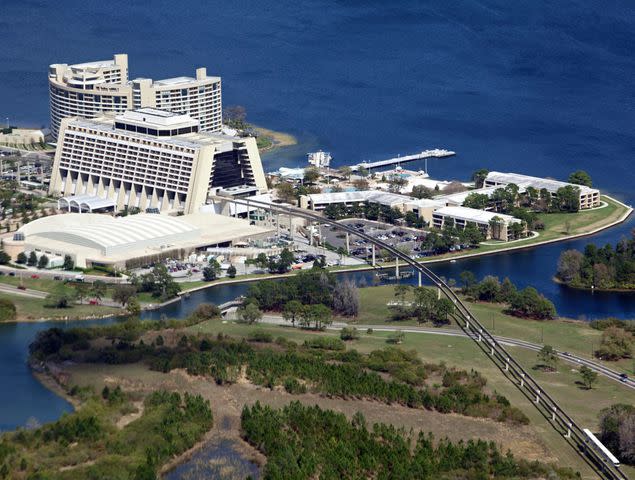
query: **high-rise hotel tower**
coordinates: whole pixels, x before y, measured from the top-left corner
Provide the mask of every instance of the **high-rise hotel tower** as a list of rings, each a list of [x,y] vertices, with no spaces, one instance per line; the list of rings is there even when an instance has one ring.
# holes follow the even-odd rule
[[[104,112],[122,113],[127,110],[151,107],[186,114],[199,121],[200,131],[221,132],[222,118],[221,77],[207,76],[206,68],[197,68],[195,77],[178,77],[155,81],[147,78],[138,78],[128,81],[128,58],[126,54],[116,54],[112,60],[90,62],[72,65],[62,64],[50,65],[48,75],[49,79],[51,130],[57,140],[62,119],[68,117],[94,118]]]

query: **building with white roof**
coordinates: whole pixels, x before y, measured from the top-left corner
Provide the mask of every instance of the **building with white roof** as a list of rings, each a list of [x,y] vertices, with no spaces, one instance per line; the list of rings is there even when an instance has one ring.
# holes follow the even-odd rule
[[[330,204],[340,204],[348,207],[366,202],[373,203],[405,211],[405,205],[410,202],[417,199],[413,197],[381,191],[365,190],[367,191],[334,192],[304,195],[300,197],[300,207],[313,210],[323,210]]]
[[[155,81],[148,78],[138,78],[128,81],[128,58],[126,54],[117,54],[110,60],[90,62],[72,65],[62,64],[53,64],[49,66],[49,81],[51,132],[57,139],[62,118],[78,116],[89,118],[97,116],[104,112],[122,113],[127,110],[151,107],[187,114],[198,120],[201,131],[220,132],[222,120],[221,78],[216,76],[208,76],[205,68],[197,68],[195,77],[183,76]]]
[[[21,227],[10,240],[5,240],[5,250],[14,258],[21,252],[36,252],[37,256],[46,255],[50,259],[63,259],[65,255],[70,255],[78,267],[85,268],[97,265],[125,268],[136,259],[148,257],[185,259],[191,252],[212,247],[228,247],[239,242],[267,237],[273,233],[273,229],[251,225],[245,220],[218,215],[200,213],[176,217],[156,214],[140,214],[123,217],[86,213],[71,213],[40,218]]]
[[[580,209],[586,209],[600,206],[600,190],[584,186],[556,180],[537,177],[514,173],[493,172],[489,172],[484,182],[484,187],[503,187],[510,184],[515,184],[524,190],[531,186],[539,191],[545,189],[552,195],[556,195],[558,189],[568,186],[572,186],[578,189],[580,193]]]
[[[449,223],[457,228],[462,229],[471,224],[477,226],[483,233],[487,239],[491,238],[495,239],[508,241],[514,239],[514,233],[510,227],[514,223],[520,224],[524,226],[522,233],[526,233],[526,228],[521,220],[509,215],[458,206],[448,206],[439,208],[433,212],[433,226],[440,229]],[[493,220],[496,225],[492,225]]]
[[[206,202],[209,190],[227,189],[233,187],[249,188],[256,193],[265,193],[267,187],[255,138],[248,137],[240,138],[200,131],[199,122],[188,115],[148,108],[116,114],[109,113],[93,119],[67,118],[62,120],[58,143],[53,164],[49,194],[65,197],[70,210],[78,204],[76,197],[81,197],[80,203],[90,204],[104,198],[113,201],[115,211],[127,208],[151,209],[166,212],[196,213]],[[77,210],[92,211],[92,207],[84,209],[80,206]]]

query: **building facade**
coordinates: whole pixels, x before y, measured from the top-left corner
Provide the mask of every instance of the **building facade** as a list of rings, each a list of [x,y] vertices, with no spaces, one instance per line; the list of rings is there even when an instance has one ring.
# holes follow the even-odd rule
[[[241,186],[256,187],[258,192],[264,192],[267,188],[259,154],[254,137],[240,138],[200,131],[199,122],[187,115],[150,108],[143,108],[118,115],[111,113],[93,119],[65,118],[61,123],[58,143],[54,159],[49,194],[64,196],[81,196],[88,205],[87,195],[100,199],[111,199],[115,204],[115,210],[134,208],[164,212],[176,212],[193,213],[206,203],[209,189]]]
[[[507,241],[513,240],[516,238],[511,225],[515,223],[519,224],[523,226],[520,236],[526,235],[526,227],[521,220],[509,215],[502,214],[458,206],[441,207],[432,213],[432,225],[436,228],[440,229],[449,224],[459,229],[464,229],[469,225],[473,225],[479,228],[484,235],[486,239],[493,239]]]
[[[198,120],[201,131],[220,132],[222,120],[222,98],[220,77],[208,76],[205,68],[197,68],[195,77],[179,77],[156,81],[146,78],[128,79],[128,58],[126,54],[116,54],[112,60],[91,62],[73,65],[61,64],[50,65],[48,74],[50,101],[51,131],[56,139],[58,135],[62,119],[68,117],[94,118],[104,112],[122,113],[127,110],[151,107],[187,114]]]
[[[529,186],[539,191],[543,189],[547,190],[552,195],[557,195],[557,190],[563,187],[570,186],[577,188],[579,192],[580,209],[585,209],[594,208],[600,206],[600,190],[589,187],[551,179],[530,176],[521,174],[497,172],[493,171],[488,173],[484,181],[484,187],[503,187],[510,184],[515,184],[524,192]]]

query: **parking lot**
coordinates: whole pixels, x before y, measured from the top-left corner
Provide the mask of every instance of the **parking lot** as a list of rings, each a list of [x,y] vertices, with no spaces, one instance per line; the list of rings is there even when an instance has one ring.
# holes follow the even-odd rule
[[[364,233],[395,247],[414,257],[419,256],[421,241],[424,239],[425,233],[419,230],[387,224],[379,222],[362,219],[348,219],[340,221],[352,227],[358,231]],[[362,259],[370,259],[372,255],[372,244],[362,238],[350,235],[350,255]],[[333,227],[322,225],[322,233],[326,242],[336,248],[346,248],[346,237],[345,233]]]

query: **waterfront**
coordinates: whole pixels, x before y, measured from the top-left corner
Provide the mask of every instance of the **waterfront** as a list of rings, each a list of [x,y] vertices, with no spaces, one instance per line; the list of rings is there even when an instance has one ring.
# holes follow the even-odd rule
[[[429,161],[432,177],[467,176],[479,167],[563,178],[578,167],[589,171],[597,186],[629,204],[635,201],[631,160],[635,143],[631,83],[635,70],[632,33],[635,16],[631,2],[595,5],[579,2],[555,5],[542,1],[510,8],[502,1],[479,2],[468,0],[452,6],[443,2],[403,2],[389,7],[379,2],[337,4],[315,1],[299,6],[289,2],[237,3],[228,8],[210,8],[209,2],[195,1],[164,16],[165,8],[149,9],[125,2],[66,1],[63,8],[44,2],[31,2],[29,24],[24,26],[23,1],[3,1],[0,62],[0,119],[37,126],[48,122],[46,65],[111,57],[114,52],[128,52],[134,65],[132,76],[143,73],[157,78],[203,64],[223,77],[225,104],[245,104],[251,122],[297,136],[299,144],[263,155],[266,170],[304,164],[306,152],[322,148],[335,154],[335,165],[375,160],[438,146],[458,151],[457,157]],[[561,316],[635,318],[635,295],[620,292],[592,293],[567,289],[550,281],[560,252],[567,248],[582,248],[589,242],[614,242],[634,228],[631,218],[626,223],[592,237],[511,253],[432,266],[439,275],[456,278],[463,269],[510,278],[520,286],[533,285],[554,302]],[[71,407],[32,378],[26,364],[27,347],[37,331],[53,324],[0,325],[1,430],[23,426],[29,417],[49,422]],[[150,317],[186,315],[200,301],[220,303],[241,294],[247,286],[235,284],[196,293],[188,300],[145,315]],[[370,274],[350,274],[371,281]],[[89,10],[92,22],[84,21]]]

